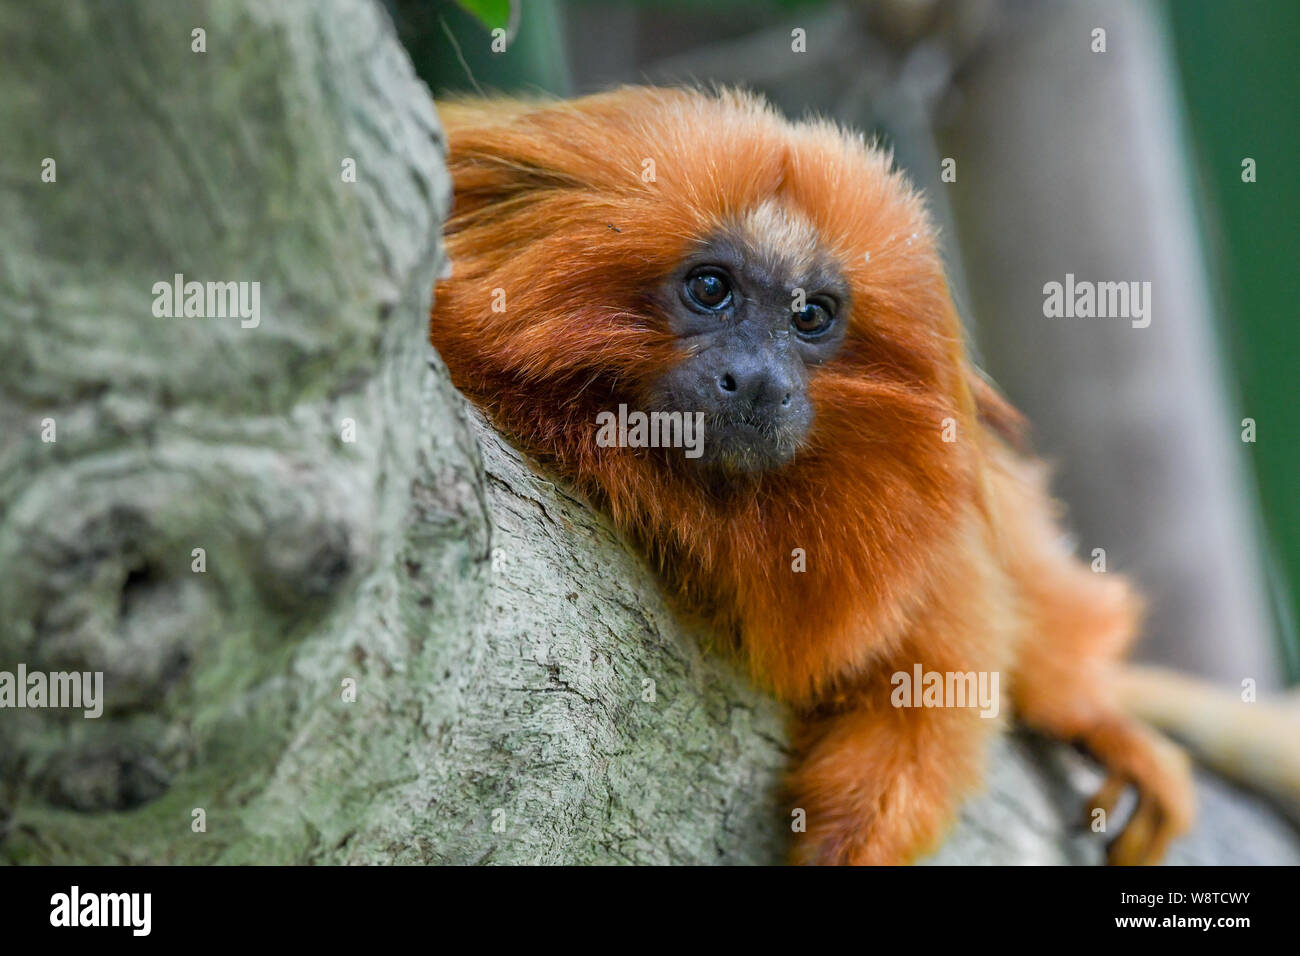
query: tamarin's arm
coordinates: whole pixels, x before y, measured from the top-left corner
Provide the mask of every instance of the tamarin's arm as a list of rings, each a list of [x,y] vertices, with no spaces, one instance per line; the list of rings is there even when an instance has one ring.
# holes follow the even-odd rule
[[[793,766],[788,778],[789,807],[806,810],[806,833],[795,832],[791,857],[795,863],[896,865],[909,863],[937,848],[960,805],[980,784],[990,738],[1005,728],[1010,714],[1002,695],[1014,656],[1013,601],[1009,580],[989,545],[988,526],[983,516],[971,512],[945,544],[937,546],[926,593],[919,595],[896,640],[878,643],[879,653],[867,669],[846,668],[837,692],[825,692],[817,703],[796,702]],[[923,675],[971,675],[992,698],[977,702],[968,698],[961,707],[945,696],[941,706],[925,706],[926,701],[903,693],[906,678],[914,685],[918,665]]]
[[[787,781],[791,808],[806,811],[806,832],[794,834],[791,862],[809,864],[894,865],[908,863],[936,847],[955,816],[960,802],[980,779],[988,739],[996,730],[999,721],[981,718],[977,709],[946,707],[892,707],[888,672],[883,672],[863,685],[836,712],[809,713],[797,717],[794,735],[795,763]],[[911,663],[899,663],[897,670],[911,672]]]

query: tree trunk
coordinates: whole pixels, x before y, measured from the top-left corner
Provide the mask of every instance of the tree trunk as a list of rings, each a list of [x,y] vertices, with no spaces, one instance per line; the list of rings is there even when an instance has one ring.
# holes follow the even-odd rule
[[[59,709],[0,709],[0,858],[17,863],[779,862],[789,824],[776,795],[785,753],[782,713],[675,618],[646,567],[596,515],[532,468],[466,407],[427,344],[426,319],[442,258],[437,230],[450,200],[435,112],[378,6],[366,0],[109,5],[89,1],[0,7],[0,127],[6,130],[0,214],[0,671],[103,671],[103,716]],[[940,861],[1098,860],[1099,839],[1072,827],[1095,773],[1055,745],[1015,738],[998,748],[989,796],[972,802]],[[1207,780],[1205,819],[1183,858],[1300,861],[1300,845],[1284,824],[1254,801]],[[180,273],[186,281],[259,282],[261,319],[156,316],[157,291]],[[40,179],[45,158],[55,159],[55,182]],[[193,52],[194,29],[205,29],[206,52]]]

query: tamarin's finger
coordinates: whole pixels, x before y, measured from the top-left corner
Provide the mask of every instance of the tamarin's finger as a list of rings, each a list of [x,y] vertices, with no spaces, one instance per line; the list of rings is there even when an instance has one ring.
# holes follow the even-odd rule
[[[1087,814],[1087,822],[1091,822],[1093,812],[1098,809],[1102,810],[1107,817],[1111,815],[1120,796],[1128,785],[1128,781],[1121,774],[1111,773],[1106,779],[1101,787],[1088,803]]]
[[[1162,811],[1148,851],[1148,859],[1150,863],[1155,863],[1162,859],[1167,851],[1170,844],[1181,832],[1168,815]]]
[[[1150,858],[1146,849],[1151,845],[1157,823],[1155,816],[1159,812],[1158,805],[1148,798],[1143,797],[1125,827],[1108,848],[1108,858],[1111,865],[1124,866],[1145,864]]]

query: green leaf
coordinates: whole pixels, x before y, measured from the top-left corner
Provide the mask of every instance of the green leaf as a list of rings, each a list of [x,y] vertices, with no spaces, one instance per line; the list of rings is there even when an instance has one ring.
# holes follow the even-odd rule
[[[505,29],[509,23],[510,7],[510,0],[457,0],[459,5],[483,23],[489,30],[499,28]]]

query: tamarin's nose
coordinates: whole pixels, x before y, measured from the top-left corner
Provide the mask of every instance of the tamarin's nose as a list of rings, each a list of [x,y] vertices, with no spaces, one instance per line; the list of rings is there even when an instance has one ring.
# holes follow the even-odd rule
[[[749,366],[734,366],[717,378],[719,397],[724,406],[739,407],[755,411],[775,413],[790,406],[792,398],[792,390],[789,378],[766,365],[757,363]]]

